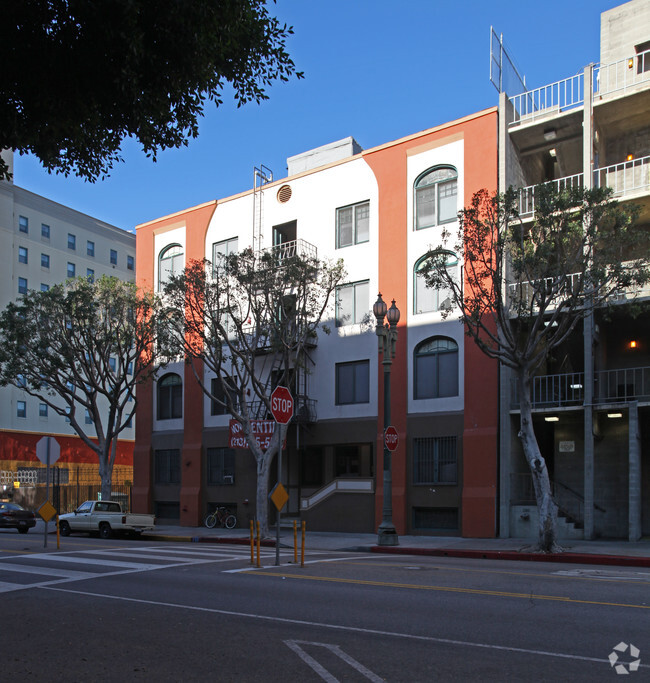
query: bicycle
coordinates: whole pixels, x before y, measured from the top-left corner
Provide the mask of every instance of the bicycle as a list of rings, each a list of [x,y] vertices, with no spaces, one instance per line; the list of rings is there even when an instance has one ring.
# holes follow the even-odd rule
[[[236,516],[229,511],[226,507],[221,506],[216,508],[213,512],[207,515],[204,521],[204,525],[208,528],[213,529],[218,523],[221,528],[233,529],[237,523]]]

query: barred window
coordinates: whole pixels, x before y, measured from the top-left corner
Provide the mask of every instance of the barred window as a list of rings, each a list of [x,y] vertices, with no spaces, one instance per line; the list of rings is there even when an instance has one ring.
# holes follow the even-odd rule
[[[207,481],[208,485],[231,485],[235,483],[235,450],[228,448],[207,448],[207,465],[208,469],[207,476]]]
[[[444,437],[433,437],[415,438],[413,442],[413,484],[457,484],[457,436],[446,436]]]
[[[156,450],[154,456],[154,475],[155,483],[160,484],[180,484],[180,450],[176,449],[165,449],[163,450]]]

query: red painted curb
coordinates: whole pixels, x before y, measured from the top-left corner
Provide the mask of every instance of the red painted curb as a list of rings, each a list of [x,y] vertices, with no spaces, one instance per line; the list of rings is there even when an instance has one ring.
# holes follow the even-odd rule
[[[427,556],[520,561],[547,562],[621,566],[642,567],[650,567],[650,557],[636,557],[575,553],[539,553],[508,551],[496,551],[449,549],[437,549],[394,547],[372,546],[369,551],[377,553],[418,555]]]

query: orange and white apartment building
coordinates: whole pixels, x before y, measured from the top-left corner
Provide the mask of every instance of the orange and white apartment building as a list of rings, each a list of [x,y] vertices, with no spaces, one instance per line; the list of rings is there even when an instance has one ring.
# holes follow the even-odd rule
[[[454,315],[443,319],[444,293],[426,289],[417,272],[427,251],[441,242],[442,231],[457,226],[457,214],[478,189],[497,190],[497,107],[364,151],[350,138],[289,158],[287,178],[272,179],[263,167],[256,172],[254,188],[137,226],[137,283],[158,291],[170,271],[178,274],[189,261],[245,248],[267,249],[294,241],[317,251],[319,257],[344,260],[347,276],[328,312],[332,334],[319,334],[299,405],[309,406],[291,421],[281,478],[290,496],[282,516],[305,519],[311,530],[374,532],[381,520],[383,491],[383,390],[372,308],[378,292],[401,309],[396,355],[392,368],[392,423],[399,432],[399,445],[392,458],[392,511],[397,534],[440,534],[491,537],[497,533],[497,482],[498,368],[465,337],[463,326]],[[217,414],[183,361],[161,369],[155,381],[138,388],[133,499],[134,509],[152,510],[158,518],[195,527],[215,505],[229,505],[243,526],[255,516],[255,462],[249,450],[229,448],[229,415]],[[449,266],[462,278],[462,262],[450,251]]]

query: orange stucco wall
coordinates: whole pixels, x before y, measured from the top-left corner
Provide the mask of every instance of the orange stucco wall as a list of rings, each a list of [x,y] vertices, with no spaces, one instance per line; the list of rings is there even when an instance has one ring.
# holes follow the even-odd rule
[[[138,285],[144,289],[154,289],[154,267],[157,256],[155,252],[155,235],[180,226],[185,226],[185,255],[186,263],[193,259],[203,259],[205,254],[205,240],[208,227],[216,206],[215,201],[137,227],[136,237],[136,268]],[[203,422],[203,395],[201,391],[186,388],[195,386],[196,382],[190,368],[186,366],[184,381],[184,417],[183,450],[181,460],[181,524],[191,526],[200,524],[202,511],[200,491],[201,475],[201,449]],[[134,472],[133,505],[135,511],[146,512],[152,509],[153,464],[150,438],[140,437],[134,450]],[[153,431],[153,381],[138,388],[138,408],[136,418],[136,434],[141,435],[151,435]]]
[[[407,156],[413,149],[463,138],[464,144],[464,205],[468,205],[474,192],[483,188],[494,191],[497,187],[497,113],[494,108],[456,122],[365,153],[364,158],[374,172],[379,187],[379,238],[378,259],[379,289],[388,305],[394,297],[401,312],[396,358],[393,363],[391,382],[391,421],[400,434],[400,444],[392,458],[392,477],[393,519],[398,534],[405,534],[407,527],[407,393],[408,379],[406,354],[410,311],[407,305],[407,287],[411,272],[407,257],[407,240],[412,224],[407,212],[407,200],[413,188],[407,186]],[[485,357],[469,340],[465,345],[465,428],[463,438],[463,479],[462,534],[468,536],[495,536],[497,459],[497,365]],[[381,520],[383,501],[382,477],[383,473],[383,399],[382,370],[380,364],[379,411],[377,437],[376,522]]]

